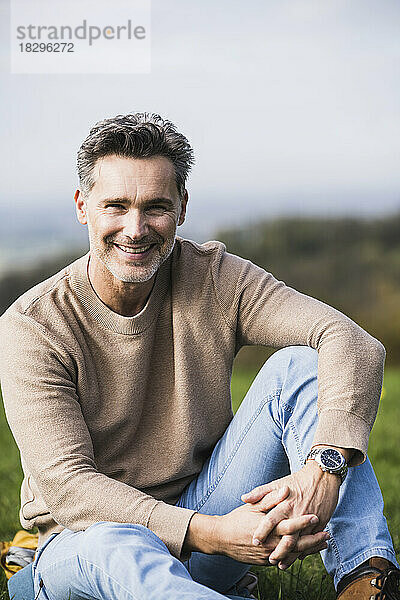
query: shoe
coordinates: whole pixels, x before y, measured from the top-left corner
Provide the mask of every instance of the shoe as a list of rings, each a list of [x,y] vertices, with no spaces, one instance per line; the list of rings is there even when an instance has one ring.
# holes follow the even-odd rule
[[[359,566],[340,580],[337,591],[337,599],[344,600],[400,600],[400,570],[387,560],[379,557],[373,557]]]

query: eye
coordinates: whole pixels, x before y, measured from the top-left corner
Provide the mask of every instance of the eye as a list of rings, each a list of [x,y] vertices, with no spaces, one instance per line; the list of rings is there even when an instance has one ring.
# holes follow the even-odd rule
[[[125,206],[120,203],[110,203],[106,205],[107,210],[108,209],[118,209],[123,210]]]
[[[146,208],[146,212],[149,214],[153,214],[158,215],[158,214],[162,214],[168,209],[163,205],[152,205]]]

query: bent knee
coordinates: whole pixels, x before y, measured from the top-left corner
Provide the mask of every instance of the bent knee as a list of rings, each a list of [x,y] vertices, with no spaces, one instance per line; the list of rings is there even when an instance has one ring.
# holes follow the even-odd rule
[[[314,349],[308,346],[289,346],[279,350],[273,354],[270,360],[276,361],[278,363],[283,365],[287,369],[298,371],[300,373],[316,373],[318,364],[318,352]]]

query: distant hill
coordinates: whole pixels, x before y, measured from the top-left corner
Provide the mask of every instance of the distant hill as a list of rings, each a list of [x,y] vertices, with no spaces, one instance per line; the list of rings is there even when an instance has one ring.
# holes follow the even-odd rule
[[[337,219],[281,219],[273,221],[266,221],[249,227],[219,231],[217,238],[225,242],[230,252],[246,257],[298,290],[324,301],[343,311],[383,342],[388,350],[387,361],[400,363],[400,213],[393,216],[377,220]]]
[[[343,311],[384,343],[388,351],[388,362],[400,364],[400,213],[393,216],[377,220],[347,219],[282,219],[261,222],[240,229],[234,228],[219,231],[214,237],[225,242],[229,251],[250,259],[298,290],[324,301]],[[33,228],[42,226],[43,241],[48,250],[42,256],[40,264],[27,261],[0,276],[0,313],[4,311],[15,298],[38,282],[53,274],[86,250],[86,230],[82,227],[85,242],[68,244],[69,251],[61,253],[50,249],[50,240],[45,226],[32,223]],[[60,241],[69,229],[60,223],[59,230]]]
[[[58,204],[53,209],[52,205],[23,207],[17,204],[12,207],[0,206],[0,270],[3,274],[4,271],[34,267],[38,260],[50,260],[55,256],[62,254],[66,248],[77,247],[85,247],[87,243],[87,230],[78,223],[74,213],[74,204]]]

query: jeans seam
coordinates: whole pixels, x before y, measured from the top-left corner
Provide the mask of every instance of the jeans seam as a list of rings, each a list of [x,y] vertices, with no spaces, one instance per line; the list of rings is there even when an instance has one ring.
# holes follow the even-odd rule
[[[334,554],[337,562],[336,573],[342,570],[342,560],[339,548],[334,537],[332,533],[332,529],[328,523],[325,529],[328,530],[329,534],[330,534],[329,545],[333,551]]]
[[[305,459],[301,446],[298,434],[294,424],[293,424],[290,420],[288,424],[292,432],[293,437],[294,437],[298,454],[299,455],[301,464],[303,464]]]
[[[280,396],[281,390],[278,390],[269,394],[265,399],[261,401],[257,409],[247,423],[237,441],[234,447],[225,462],[220,473],[218,475],[203,497],[197,504],[194,510],[199,511],[200,509],[210,497],[215,490],[225,474],[227,470],[249,430],[263,410],[264,406],[275,399]]]

